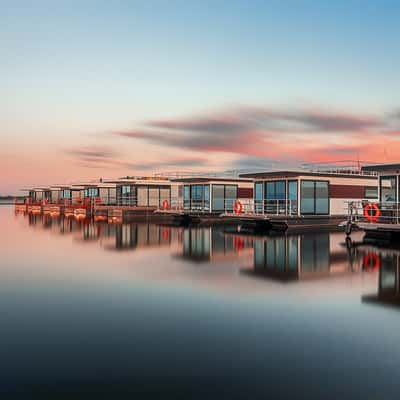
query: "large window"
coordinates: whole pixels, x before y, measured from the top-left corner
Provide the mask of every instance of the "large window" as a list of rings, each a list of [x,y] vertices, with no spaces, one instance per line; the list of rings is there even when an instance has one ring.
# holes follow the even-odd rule
[[[224,211],[224,185],[213,185],[212,190],[212,210],[215,211]]]
[[[234,202],[237,198],[237,185],[221,185],[217,184],[212,186],[212,211],[218,211],[232,210]]]
[[[265,212],[268,214],[286,214],[286,181],[266,181],[265,184]]]
[[[61,196],[65,199],[71,199],[72,197],[72,193],[70,189],[64,189],[62,192],[63,196]]]
[[[210,204],[210,185],[204,185],[198,184],[200,185],[185,185],[183,190],[184,206],[185,209],[202,210],[209,210]]]
[[[93,198],[94,197],[98,197],[99,195],[99,189],[94,187],[90,187],[92,188],[86,188],[84,193],[85,197],[89,197]]]
[[[322,215],[329,214],[329,183],[326,181],[319,181],[305,180],[301,182],[301,214],[309,214]]]
[[[380,180],[380,198],[381,202],[396,202],[397,200],[397,185],[396,183],[397,179],[394,175],[389,177],[381,177]]]

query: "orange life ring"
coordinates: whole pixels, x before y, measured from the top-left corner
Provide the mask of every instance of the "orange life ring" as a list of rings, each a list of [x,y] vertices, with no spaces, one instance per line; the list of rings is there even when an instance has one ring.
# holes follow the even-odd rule
[[[164,210],[168,210],[169,208],[169,203],[167,199],[165,199],[162,204],[162,209]]]
[[[233,210],[235,214],[241,214],[243,211],[243,204],[238,200],[236,200],[233,205]]]
[[[369,271],[376,271],[380,268],[381,264],[381,262],[380,258],[378,254],[373,252],[369,252],[364,256],[363,261],[363,269]]]
[[[364,217],[370,222],[377,222],[381,214],[380,210],[377,204],[368,203],[364,208]],[[373,211],[373,214],[371,214],[371,211]]]

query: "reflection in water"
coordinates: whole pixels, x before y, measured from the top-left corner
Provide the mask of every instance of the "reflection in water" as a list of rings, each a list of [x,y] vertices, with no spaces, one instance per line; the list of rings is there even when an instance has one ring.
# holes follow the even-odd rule
[[[399,256],[393,251],[344,241],[343,233],[330,233],[256,237],[229,233],[224,227],[168,227],[149,224],[124,224],[36,215],[14,217],[10,209],[0,209],[2,257],[0,268],[0,313],[2,320],[0,339],[0,392],[26,393],[25,398],[67,398],[66,393],[85,398],[250,398],[397,399],[399,390],[398,368],[400,357],[397,332],[400,328],[400,320],[395,313],[383,312],[381,307],[372,307],[359,300],[367,293],[379,293],[373,296],[380,302],[399,291]],[[297,284],[282,285],[281,280]],[[120,396],[127,390],[131,396]]]
[[[363,301],[366,302],[387,305],[400,306],[400,251],[396,249],[368,249],[363,259],[364,260],[363,265],[365,269],[372,270],[379,270],[378,288],[376,294],[363,296]]]
[[[216,262],[223,259],[227,260],[248,255],[248,251],[252,248],[252,241],[245,237],[241,237],[237,235],[232,235],[226,234],[226,228],[222,226],[213,226],[209,227],[192,227],[188,228],[183,231],[183,248],[182,257],[187,260],[195,262]]]
[[[325,277],[332,275],[351,273],[358,269],[353,264],[349,262],[348,252],[345,246],[343,246],[343,235],[339,233],[325,233],[315,234],[309,233],[300,235],[257,238],[254,241],[254,265],[252,270],[244,269],[242,272],[246,274],[285,281],[297,280],[306,278]]]

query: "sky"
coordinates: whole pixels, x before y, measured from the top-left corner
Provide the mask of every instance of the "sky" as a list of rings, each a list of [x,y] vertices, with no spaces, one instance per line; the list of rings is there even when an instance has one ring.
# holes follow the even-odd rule
[[[164,172],[219,171],[238,169],[273,168],[310,163],[339,161],[400,162],[400,23],[400,3],[396,1],[307,1],[303,0],[281,1],[109,1],[4,1],[0,1],[0,194],[17,194],[19,189],[34,186]]]

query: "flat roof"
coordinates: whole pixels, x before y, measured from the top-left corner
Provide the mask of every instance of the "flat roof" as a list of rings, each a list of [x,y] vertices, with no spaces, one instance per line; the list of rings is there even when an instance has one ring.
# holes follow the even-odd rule
[[[382,171],[391,170],[400,170],[400,163],[394,163],[392,164],[383,164],[373,165],[363,166],[362,169],[364,171],[378,172]]]
[[[173,181],[178,182],[186,183],[207,182],[215,181],[220,182],[252,182],[252,179],[238,178],[227,178],[207,177],[192,177],[188,178],[179,178],[173,179]]]
[[[368,175],[354,174],[321,172],[301,171],[271,171],[267,172],[247,173],[239,175],[242,177],[256,179],[279,178],[287,178],[303,176],[328,177],[353,178],[374,180],[378,178],[372,175]]]

